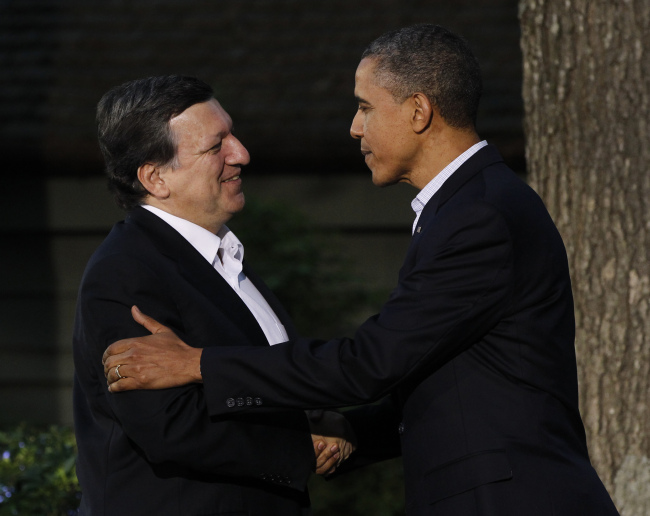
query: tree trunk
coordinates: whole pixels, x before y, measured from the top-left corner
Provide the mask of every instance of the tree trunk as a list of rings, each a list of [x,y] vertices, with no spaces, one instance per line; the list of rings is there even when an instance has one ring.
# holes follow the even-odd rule
[[[623,516],[648,516],[650,511],[650,265],[648,258],[650,247],[650,87],[650,0],[520,0],[524,78],[525,124],[529,181],[543,198],[561,232],[568,252],[574,290],[577,333],[576,340],[581,408],[588,438],[591,459]]]

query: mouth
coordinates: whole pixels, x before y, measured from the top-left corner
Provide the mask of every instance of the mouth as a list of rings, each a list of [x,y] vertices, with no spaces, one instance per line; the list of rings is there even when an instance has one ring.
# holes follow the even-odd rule
[[[224,183],[232,182],[236,181],[240,179],[240,175],[237,175],[223,181],[221,182]]]
[[[367,149],[361,148],[361,153],[364,157],[367,156],[371,154],[371,151]]]

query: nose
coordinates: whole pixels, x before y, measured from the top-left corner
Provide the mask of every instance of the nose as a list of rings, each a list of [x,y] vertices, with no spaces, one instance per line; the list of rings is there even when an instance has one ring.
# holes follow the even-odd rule
[[[230,134],[229,137],[231,139],[230,144],[230,151],[227,156],[225,160],[226,164],[233,166],[242,165],[247,165],[250,161],[250,156],[247,150],[243,145],[234,135]]]
[[[357,111],[353,119],[350,129],[351,138],[360,139],[363,137],[363,118],[360,110]]]

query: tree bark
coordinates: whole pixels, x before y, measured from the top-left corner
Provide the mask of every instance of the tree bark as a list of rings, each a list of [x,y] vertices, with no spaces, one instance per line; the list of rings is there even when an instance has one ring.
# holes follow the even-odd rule
[[[577,353],[581,408],[593,463],[623,516],[647,516],[650,512],[650,249],[650,23],[650,0],[520,0],[519,9],[524,67],[523,93],[525,106],[526,155],[529,181],[544,199],[564,239],[569,257],[575,300]]]

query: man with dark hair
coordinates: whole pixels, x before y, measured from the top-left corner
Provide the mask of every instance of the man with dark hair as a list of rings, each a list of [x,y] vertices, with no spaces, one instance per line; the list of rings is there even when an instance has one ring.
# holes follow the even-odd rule
[[[139,167],[144,163],[150,162],[168,166],[176,156],[176,150],[169,121],[193,105],[207,102],[214,97],[214,92],[209,85],[193,77],[171,76],[155,77],[128,82],[112,89],[103,96],[97,107],[98,136],[100,148],[104,157],[110,188],[118,205],[127,211],[141,204],[148,193],[137,177]]]
[[[130,305],[135,301],[193,345],[216,333],[228,336],[224,344],[267,346],[297,337],[290,320],[271,292],[243,261],[243,246],[224,224],[244,206],[240,168],[249,162],[248,152],[232,133],[232,120],[213,96],[210,86],[194,78],[167,75],[129,82],[110,90],[98,104],[99,140],[111,186],[118,204],[129,212],[125,221],[117,224],[89,261],[80,287],[74,333],[74,420],[79,452],[77,470],[83,494],[79,513],[85,516],[113,515],[180,516],[218,514],[268,516],[304,515],[310,511],[306,483],[311,471],[327,472],[350,451],[350,444],[310,434],[310,425],[304,411],[260,408],[259,412],[226,419],[209,415],[203,387],[195,384],[158,391],[140,391],[118,396],[109,396],[100,360],[106,346],[119,337],[143,335],[143,329],[131,318]],[[260,405],[259,397],[241,398],[242,405]]]
[[[497,150],[478,137],[474,124],[481,87],[479,66],[463,39],[437,25],[420,25],[384,34],[367,48],[356,71],[355,94],[359,106],[351,127],[377,186],[406,182],[421,190],[411,204],[415,212],[413,237],[400,273],[398,285],[378,315],[371,317],[356,331],[355,338],[325,341],[293,341],[268,349],[214,347],[190,348],[160,323],[135,311],[135,317],[155,335],[116,342],[105,352],[105,370],[112,393],[203,381],[210,413],[220,417],[257,411],[256,407],[240,407],[234,400],[244,396],[261,396],[264,406],[305,408],[343,406],[373,401],[392,394],[379,405],[364,407],[346,413],[358,437],[358,449],[350,460],[356,462],[401,452],[404,458],[407,515],[470,516],[610,516],[618,513],[589,460],[584,430],[578,408],[573,303],[566,252],[560,236],[540,198],[505,165]],[[165,347],[171,359],[156,363],[148,357],[151,347]],[[228,339],[224,334],[214,333],[203,345]],[[119,363],[124,378],[117,378],[115,368]]]

